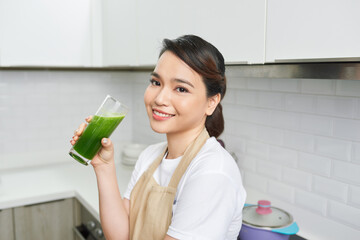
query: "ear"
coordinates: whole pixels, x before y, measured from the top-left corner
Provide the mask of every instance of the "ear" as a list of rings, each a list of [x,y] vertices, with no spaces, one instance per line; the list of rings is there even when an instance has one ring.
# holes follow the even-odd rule
[[[208,116],[212,115],[215,109],[219,103],[221,99],[221,94],[219,93],[213,96],[208,98],[208,103],[207,107],[206,112],[205,112],[207,116]]]

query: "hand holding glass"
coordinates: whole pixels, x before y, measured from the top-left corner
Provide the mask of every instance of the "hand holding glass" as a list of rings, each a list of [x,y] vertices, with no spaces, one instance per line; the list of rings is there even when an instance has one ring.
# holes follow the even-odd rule
[[[105,99],[78,140],[69,151],[69,155],[79,162],[87,166],[101,148],[101,142],[102,138],[108,138],[113,132],[123,119],[128,111],[128,108],[117,100],[109,95],[107,95]]]

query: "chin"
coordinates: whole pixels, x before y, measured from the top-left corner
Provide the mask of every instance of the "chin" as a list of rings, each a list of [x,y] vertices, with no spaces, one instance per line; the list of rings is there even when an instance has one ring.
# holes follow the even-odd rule
[[[160,134],[164,134],[168,133],[168,130],[162,127],[157,126],[153,126],[153,124],[150,124],[151,127],[153,131]]]

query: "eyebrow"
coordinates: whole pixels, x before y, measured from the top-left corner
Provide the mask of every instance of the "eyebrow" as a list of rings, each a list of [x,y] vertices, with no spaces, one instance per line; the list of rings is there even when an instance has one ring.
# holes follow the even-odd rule
[[[192,87],[193,88],[195,88],[193,84],[187,80],[176,78],[174,78],[173,81],[186,84]],[[151,75],[157,78],[160,78],[161,79],[160,75],[157,73],[156,72],[152,72]]]

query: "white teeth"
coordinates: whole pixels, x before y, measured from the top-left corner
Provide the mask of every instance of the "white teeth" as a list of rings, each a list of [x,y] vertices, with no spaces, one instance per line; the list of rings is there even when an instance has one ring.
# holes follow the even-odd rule
[[[161,113],[157,111],[154,110],[154,113],[159,116],[162,117],[170,117],[173,115]]]

